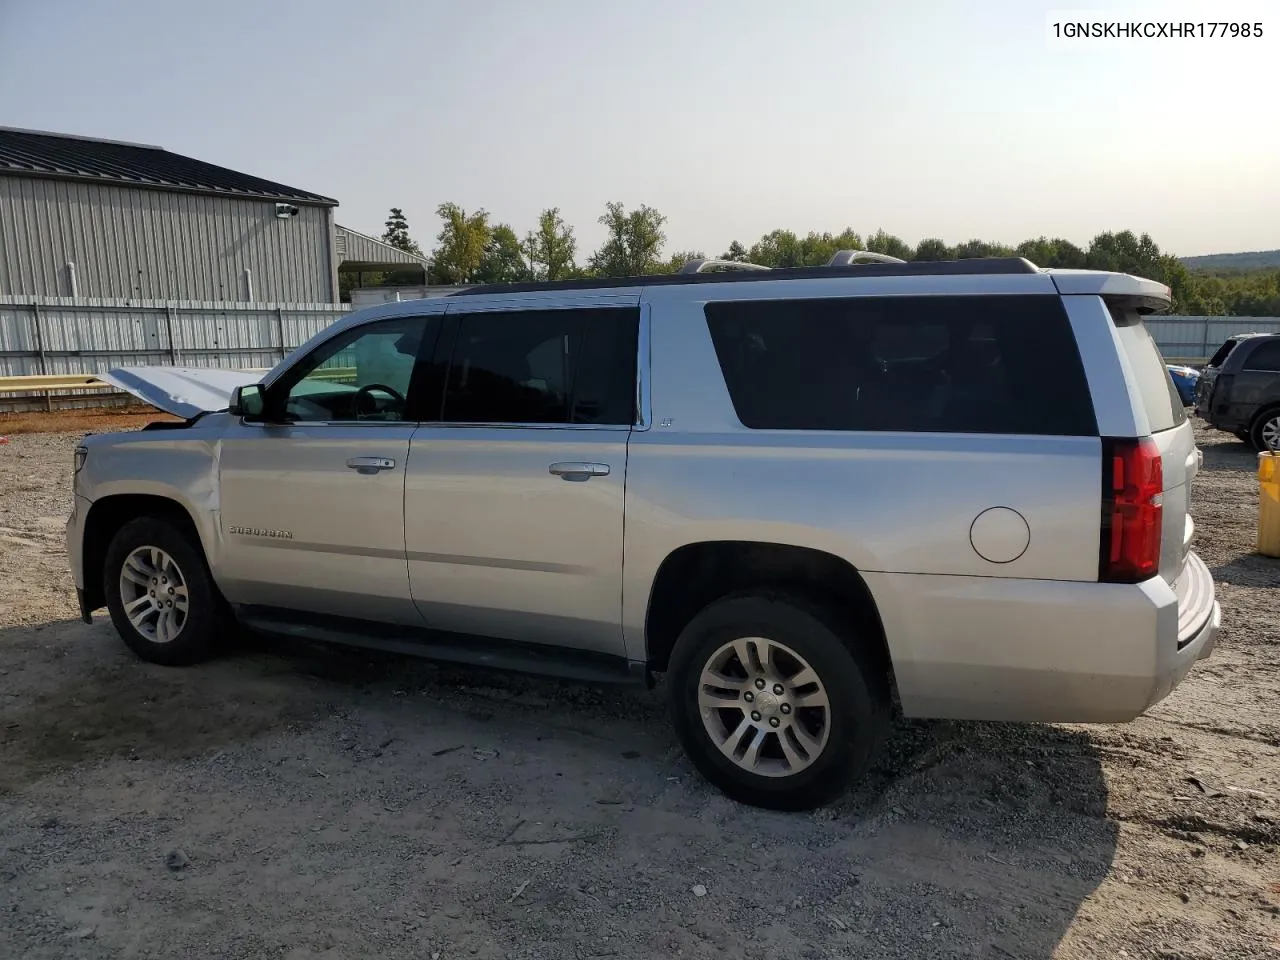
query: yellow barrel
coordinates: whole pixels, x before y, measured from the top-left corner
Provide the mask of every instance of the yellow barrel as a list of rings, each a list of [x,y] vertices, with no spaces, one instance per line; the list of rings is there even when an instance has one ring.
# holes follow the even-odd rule
[[[1257,551],[1265,556],[1280,558],[1280,452],[1259,452],[1258,459],[1259,509],[1257,535]]]

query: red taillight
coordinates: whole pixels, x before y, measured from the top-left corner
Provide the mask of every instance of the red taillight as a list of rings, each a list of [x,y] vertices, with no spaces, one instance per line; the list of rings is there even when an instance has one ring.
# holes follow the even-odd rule
[[[1133,583],[1144,581],[1157,574],[1160,560],[1163,514],[1162,502],[1163,480],[1161,457],[1155,441],[1149,437],[1140,439],[1103,439],[1104,472],[1099,579],[1104,582]]]

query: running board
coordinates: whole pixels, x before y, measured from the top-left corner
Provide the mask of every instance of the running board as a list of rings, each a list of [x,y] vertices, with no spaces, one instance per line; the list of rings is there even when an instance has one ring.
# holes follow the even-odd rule
[[[644,663],[606,654],[552,646],[434,631],[425,628],[339,617],[324,616],[260,606],[241,606],[236,609],[237,618],[247,626],[274,635],[376,650],[459,664],[595,684],[638,684],[652,687],[652,678]]]

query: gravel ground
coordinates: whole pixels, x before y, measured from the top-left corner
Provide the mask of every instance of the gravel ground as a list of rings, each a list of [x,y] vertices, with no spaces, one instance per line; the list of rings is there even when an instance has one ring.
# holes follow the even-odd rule
[[[74,434],[16,433],[0,455],[0,957],[529,958],[768,956],[772,958],[1280,958],[1280,763],[1278,562],[1251,555],[1256,508],[1253,454],[1226,435],[1202,433],[1206,468],[1196,483],[1197,548],[1217,577],[1226,625],[1217,653],[1149,715],[1123,727],[904,723],[868,786],[827,810],[796,816],[736,807],[703,784],[674,744],[659,693],[597,689],[437,667],[423,661],[283,643],[254,644],[198,669],[164,669],[134,660],[104,620],[78,622],[62,544]]]

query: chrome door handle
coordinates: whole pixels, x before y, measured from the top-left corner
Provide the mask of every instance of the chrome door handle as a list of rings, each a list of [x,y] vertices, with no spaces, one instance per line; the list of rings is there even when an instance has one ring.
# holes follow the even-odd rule
[[[568,481],[584,481],[596,476],[606,476],[610,474],[610,468],[609,464],[586,462],[559,462],[549,465],[549,473]]]
[[[357,457],[346,460],[346,467],[362,471],[378,471],[394,469],[396,465],[396,461],[390,458],[376,457]]]

